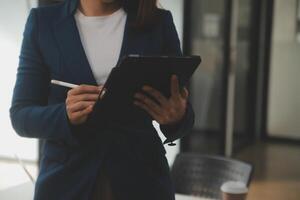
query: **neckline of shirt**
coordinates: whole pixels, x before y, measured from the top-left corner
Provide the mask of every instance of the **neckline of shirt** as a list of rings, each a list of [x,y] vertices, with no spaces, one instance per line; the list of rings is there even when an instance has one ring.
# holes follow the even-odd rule
[[[110,19],[116,16],[120,16],[124,14],[125,14],[125,12],[123,8],[122,7],[120,8],[114,12],[108,15],[100,16],[88,16],[84,15],[78,8],[75,14],[79,20],[82,20],[90,22],[96,22],[103,21],[109,19]]]

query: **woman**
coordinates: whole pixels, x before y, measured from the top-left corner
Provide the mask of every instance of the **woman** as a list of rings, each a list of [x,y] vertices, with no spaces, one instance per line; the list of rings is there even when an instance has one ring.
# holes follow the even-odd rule
[[[96,101],[103,83],[106,79],[109,71],[119,62],[119,58],[129,54],[154,55],[181,55],[180,45],[170,12],[157,8],[155,0],[68,0],[54,6],[32,9],[25,28],[16,83],[10,113],[13,126],[18,134],[25,137],[37,138],[45,140],[38,179],[36,184],[35,195],[35,200],[108,199],[170,200],[174,199],[174,191],[170,178],[168,165],[165,155],[165,150],[160,139],[152,125],[153,119],[160,123],[161,128],[167,139],[164,143],[169,143],[181,137],[193,127],[194,114],[188,100],[188,90],[179,91],[177,76],[173,76],[171,82],[171,90],[172,96],[168,98],[164,97],[157,89],[146,86],[142,88],[143,92],[135,93],[134,110],[138,117],[130,119],[126,124],[116,124],[112,121],[99,122],[102,126],[88,123],[87,119]],[[71,90],[50,84],[52,78],[81,85]],[[155,100],[148,97],[145,93],[151,95]]]

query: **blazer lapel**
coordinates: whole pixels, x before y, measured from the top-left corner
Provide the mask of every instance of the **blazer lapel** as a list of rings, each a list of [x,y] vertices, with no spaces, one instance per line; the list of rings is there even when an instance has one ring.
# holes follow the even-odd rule
[[[119,58],[118,63],[119,64],[123,57],[130,54],[141,55],[145,54],[146,52],[146,45],[147,47],[146,41],[149,41],[146,39],[147,35],[145,32],[140,32],[134,29],[131,25],[131,24],[135,18],[135,17],[129,14],[127,14],[127,18],[125,28],[122,46]]]
[[[73,83],[80,84],[86,84],[97,85],[83,47],[81,41],[78,29],[73,15],[69,15],[63,20],[57,23],[54,30],[56,39],[63,58],[63,72],[67,79]]]
[[[130,15],[127,15],[127,18],[125,26],[124,34],[123,38],[122,47],[120,52],[119,59],[117,65],[121,62],[122,58],[126,56],[126,55],[133,54],[138,54],[133,51],[135,48],[132,46],[136,36],[133,30],[130,25],[132,18]]]

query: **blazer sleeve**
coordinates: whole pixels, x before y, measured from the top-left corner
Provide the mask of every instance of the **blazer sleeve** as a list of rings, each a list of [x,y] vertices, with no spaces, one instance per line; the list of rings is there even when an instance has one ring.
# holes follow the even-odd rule
[[[167,138],[164,142],[164,144],[173,142],[173,141],[178,139],[190,132],[193,127],[194,123],[194,112],[191,104],[188,99],[187,106],[187,107],[185,115],[181,121],[174,125],[160,125],[160,128],[163,133],[166,137]],[[164,39],[165,43],[164,49],[164,53],[168,55],[173,55],[178,56],[183,55],[181,50],[179,38],[174,24],[172,15],[170,11],[166,11],[166,15],[164,19]]]
[[[48,93],[49,92],[50,74],[46,66],[43,62],[42,54],[39,49],[38,39],[39,37],[37,11],[36,9],[32,9],[27,20],[24,33],[23,34],[23,40],[20,54],[19,63],[10,112],[11,123],[17,134],[24,137],[44,139],[63,140],[73,142],[75,138],[72,136],[70,124],[67,115],[65,103],[63,103],[52,105],[47,105]]]

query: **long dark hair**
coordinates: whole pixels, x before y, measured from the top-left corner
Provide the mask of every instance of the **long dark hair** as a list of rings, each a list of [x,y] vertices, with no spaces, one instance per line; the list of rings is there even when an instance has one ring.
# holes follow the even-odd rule
[[[142,29],[146,29],[152,26],[153,25],[155,25],[158,19],[158,13],[157,0],[120,0],[124,9],[128,14],[129,15],[134,18],[132,25],[136,28],[142,30]]]

